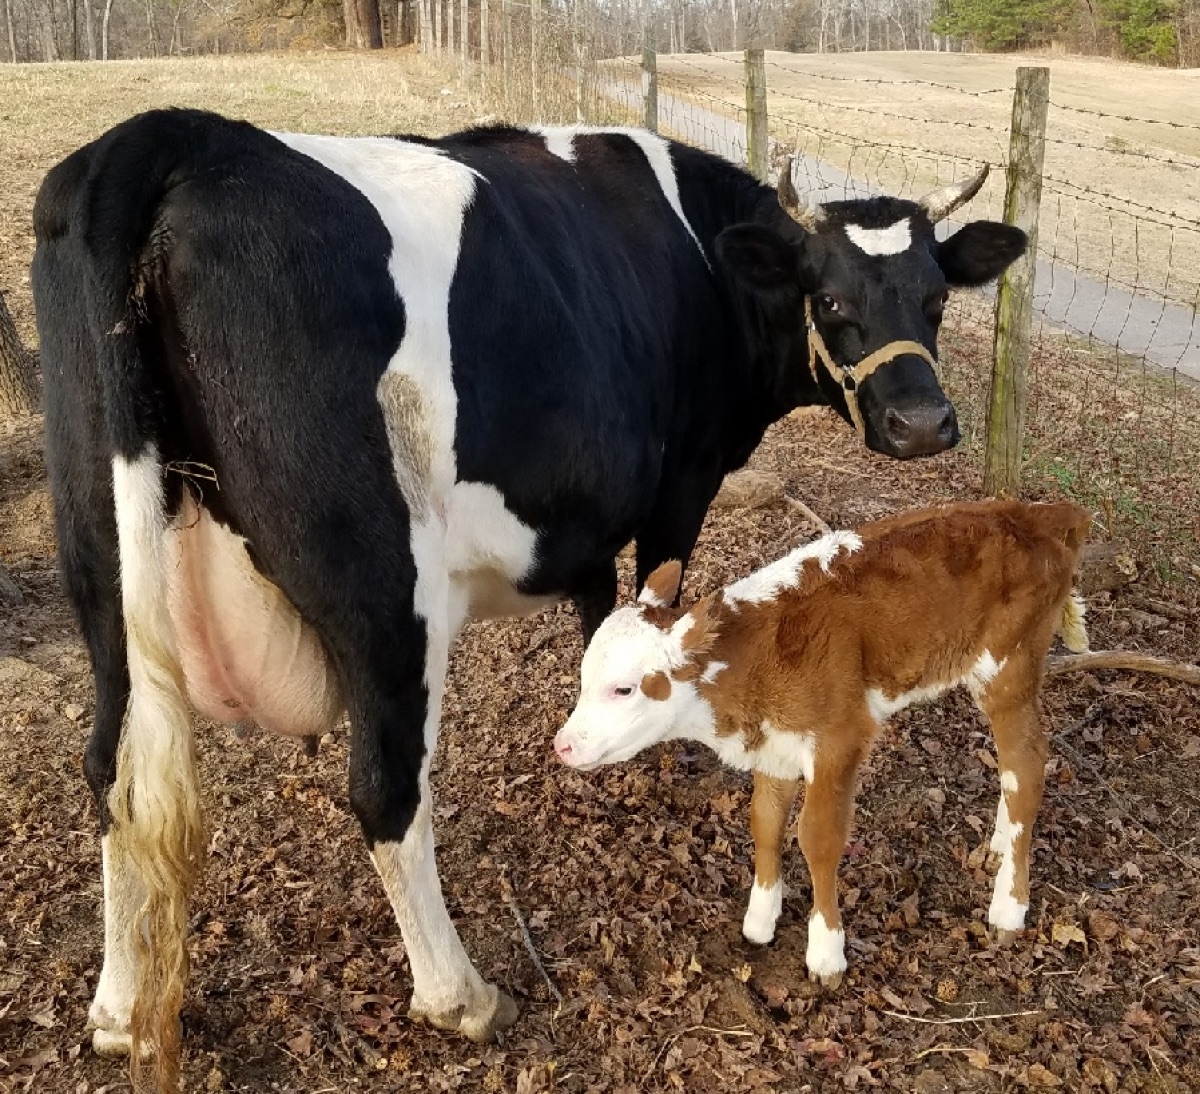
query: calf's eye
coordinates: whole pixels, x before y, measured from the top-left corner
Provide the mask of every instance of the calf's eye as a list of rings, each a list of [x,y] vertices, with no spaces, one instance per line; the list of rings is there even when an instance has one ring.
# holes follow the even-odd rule
[[[614,695],[621,697],[627,697],[631,695],[633,691],[632,686],[620,686],[614,688]]]

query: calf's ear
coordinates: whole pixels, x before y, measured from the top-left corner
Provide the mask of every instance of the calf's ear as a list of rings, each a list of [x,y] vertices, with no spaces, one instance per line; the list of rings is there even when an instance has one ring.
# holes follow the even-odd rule
[[[735,282],[752,291],[800,296],[799,256],[795,245],[770,228],[753,224],[742,224],[728,228],[716,238],[716,252],[718,260]]]
[[[638,603],[654,607],[668,607],[674,604],[680,588],[682,573],[681,563],[675,560],[671,560],[658,566],[648,577],[638,599]]]
[[[949,284],[960,287],[975,287],[987,283],[1000,275],[1009,265],[1024,253],[1027,245],[1027,235],[1016,227],[989,221],[977,221],[968,224],[936,246],[935,257]]]

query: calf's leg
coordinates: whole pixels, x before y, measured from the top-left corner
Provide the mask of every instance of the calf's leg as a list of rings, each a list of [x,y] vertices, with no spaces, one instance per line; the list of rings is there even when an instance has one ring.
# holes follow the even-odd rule
[[[765,945],[774,939],[775,926],[782,909],[783,887],[781,872],[781,848],[798,785],[797,781],[776,779],[755,771],[750,821],[754,847],[755,879],[743,924],[743,935],[753,943]]]
[[[1001,789],[996,826],[989,848],[1000,860],[988,915],[989,925],[1000,943],[1010,943],[1024,926],[1029,902],[1029,862],[1032,832],[1042,799],[1048,743],[1038,715],[1037,698],[1040,670],[1028,658],[1010,659],[980,698],[979,704],[991,724],[997,750]]]
[[[810,871],[813,889],[813,909],[810,916],[806,960],[810,978],[832,988],[839,986],[847,966],[844,949],[844,936],[838,904],[836,872],[849,836],[857,772],[873,732],[866,721],[869,717],[865,712],[861,735],[855,726],[848,726],[835,742],[824,738],[818,743],[812,780],[807,789],[798,827],[799,842]]]

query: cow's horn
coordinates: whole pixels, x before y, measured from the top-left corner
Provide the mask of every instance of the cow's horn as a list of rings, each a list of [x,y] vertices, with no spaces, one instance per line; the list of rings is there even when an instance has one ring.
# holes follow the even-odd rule
[[[930,222],[935,223],[945,218],[972,198],[982,186],[989,172],[989,166],[986,162],[978,173],[966,180],[933,191],[922,198],[919,204],[924,208]]]
[[[781,208],[807,232],[816,233],[821,216],[819,209],[801,204],[793,182],[793,157],[788,155],[782,167],[777,186],[777,194]]]

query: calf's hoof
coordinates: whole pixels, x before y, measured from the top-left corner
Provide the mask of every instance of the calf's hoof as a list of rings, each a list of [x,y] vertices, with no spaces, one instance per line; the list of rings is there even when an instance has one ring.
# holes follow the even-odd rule
[[[448,1011],[438,1012],[413,999],[409,1012],[410,1017],[417,1021],[424,1021],[441,1030],[460,1033],[475,1043],[487,1043],[495,1040],[497,1035],[513,1025],[519,1016],[519,1010],[514,1000],[493,985],[487,984],[476,1000]]]
[[[993,943],[996,947],[1003,948],[1011,947],[1015,945],[1019,937],[1020,932],[1016,930],[992,927],[991,934]]]
[[[843,980],[844,972],[840,971],[823,974],[810,970],[808,979],[812,982],[819,982],[822,988],[832,991],[836,991],[841,987]]]

